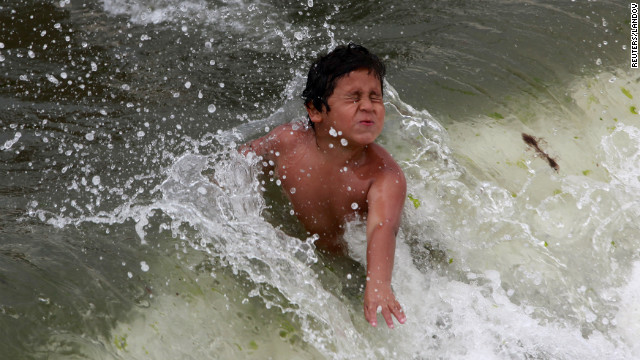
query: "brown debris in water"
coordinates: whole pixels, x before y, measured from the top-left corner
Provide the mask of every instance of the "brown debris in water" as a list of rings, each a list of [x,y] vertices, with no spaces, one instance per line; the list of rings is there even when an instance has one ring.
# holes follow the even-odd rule
[[[557,171],[559,170],[559,166],[556,161],[540,148],[539,143],[538,145],[539,140],[533,136],[522,132],[522,138],[525,143],[531,147],[541,156],[548,161],[550,167]]]

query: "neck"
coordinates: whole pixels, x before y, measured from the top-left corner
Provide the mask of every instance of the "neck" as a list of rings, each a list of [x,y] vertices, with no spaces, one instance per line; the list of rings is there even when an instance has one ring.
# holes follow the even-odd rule
[[[341,143],[341,137],[327,137],[317,136],[317,132],[315,138],[318,151],[324,155],[332,158],[332,162],[342,165],[346,164],[357,165],[363,158],[368,147],[368,145],[355,145],[347,144],[346,146]]]

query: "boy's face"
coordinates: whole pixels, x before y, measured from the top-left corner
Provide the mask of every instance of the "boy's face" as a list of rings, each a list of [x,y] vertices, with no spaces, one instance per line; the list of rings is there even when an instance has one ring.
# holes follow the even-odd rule
[[[321,113],[312,107],[308,107],[310,119],[315,123],[316,131],[328,133],[332,136],[337,135],[337,139],[347,139],[348,145],[367,145],[374,142],[382,131],[384,125],[385,109],[382,97],[381,81],[366,69],[357,69],[338,79],[332,95],[327,99],[330,109],[328,113],[325,108]]]

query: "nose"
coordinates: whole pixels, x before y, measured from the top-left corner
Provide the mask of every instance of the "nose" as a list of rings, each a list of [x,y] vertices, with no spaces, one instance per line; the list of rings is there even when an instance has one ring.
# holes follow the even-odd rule
[[[367,97],[362,97],[358,103],[359,105],[359,110],[366,111],[372,111],[373,107],[373,102]]]

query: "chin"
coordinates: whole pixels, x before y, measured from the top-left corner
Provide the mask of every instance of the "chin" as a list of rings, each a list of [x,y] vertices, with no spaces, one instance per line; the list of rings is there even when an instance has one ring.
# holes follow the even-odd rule
[[[374,143],[377,138],[377,136],[373,137],[373,136],[369,137],[365,137],[354,139],[353,142],[359,145],[365,146]]]

